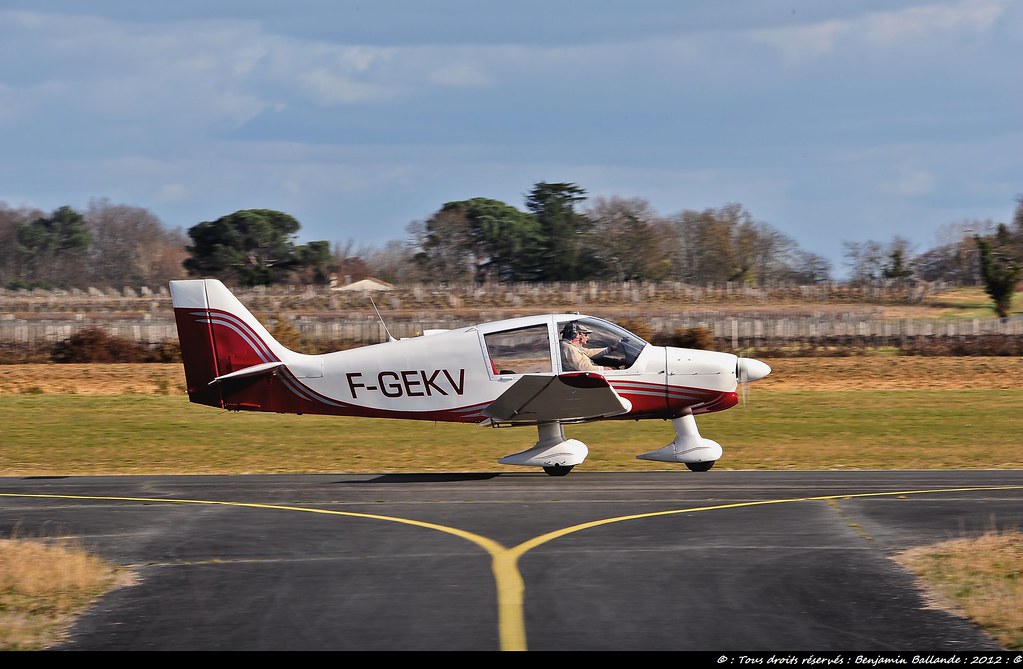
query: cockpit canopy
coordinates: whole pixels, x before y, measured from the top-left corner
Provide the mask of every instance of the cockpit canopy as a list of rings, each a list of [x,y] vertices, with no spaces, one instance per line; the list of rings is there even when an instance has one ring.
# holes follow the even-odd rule
[[[594,358],[593,363],[617,369],[627,369],[635,363],[639,354],[647,344],[645,340],[616,324],[594,317],[581,317],[576,319],[563,320],[556,323],[557,332],[563,339],[572,334],[573,330],[581,327],[589,332],[587,346],[591,348],[602,348],[611,347],[615,349],[605,355]]]
[[[566,317],[562,315],[554,318],[523,318],[492,324],[482,334],[493,375],[558,373],[562,371],[571,371],[560,358],[560,341],[567,325],[575,324],[589,331],[588,347],[600,349],[619,346],[593,359],[594,363],[610,370],[628,369],[634,365],[639,355],[647,345],[646,341],[626,329],[605,320],[589,316]]]

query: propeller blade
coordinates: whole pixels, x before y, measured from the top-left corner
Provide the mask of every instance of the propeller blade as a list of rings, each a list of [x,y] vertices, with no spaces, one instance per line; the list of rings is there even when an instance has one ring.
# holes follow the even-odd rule
[[[748,376],[747,371],[743,363],[744,359],[744,355],[740,350],[736,366],[736,377],[739,387],[741,401],[741,405],[745,408],[747,406],[748,398]]]

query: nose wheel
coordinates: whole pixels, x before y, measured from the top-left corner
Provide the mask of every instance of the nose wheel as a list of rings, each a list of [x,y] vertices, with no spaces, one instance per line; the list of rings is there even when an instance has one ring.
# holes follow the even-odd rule
[[[544,466],[543,469],[549,476],[566,476],[573,468],[573,466],[564,466],[556,464],[552,466]]]
[[[669,462],[681,462],[690,470],[696,472],[704,472],[710,470],[715,462],[722,456],[721,446],[715,441],[703,438],[699,433],[694,416],[690,410],[686,410],[682,415],[672,420],[676,435],[672,442],[659,449],[638,455],[639,459]]]

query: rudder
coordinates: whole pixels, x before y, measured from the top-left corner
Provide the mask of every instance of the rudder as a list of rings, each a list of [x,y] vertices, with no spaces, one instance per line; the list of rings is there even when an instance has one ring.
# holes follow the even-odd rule
[[[255,318],[220,281],[212,279],[170,281],[170,288],[189,397],[192,402],[224,408],[220,384],[210,384],[218,377],[256,365],[279,361],[284,350]]]

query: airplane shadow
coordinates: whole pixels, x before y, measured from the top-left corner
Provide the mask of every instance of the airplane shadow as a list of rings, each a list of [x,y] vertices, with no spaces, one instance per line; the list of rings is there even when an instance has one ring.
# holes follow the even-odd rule
[[[499,473],[413,473],[409,474],[384,474],[369,480],[356,482],[364,484],[391,484],[414,483],[445,482],[480,480],[487,480],[502,475]]]

